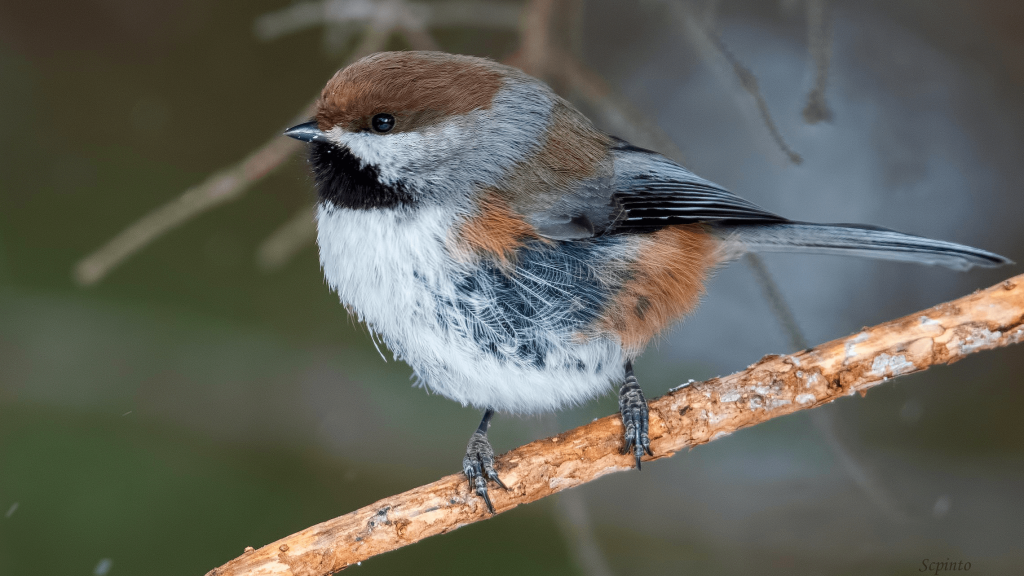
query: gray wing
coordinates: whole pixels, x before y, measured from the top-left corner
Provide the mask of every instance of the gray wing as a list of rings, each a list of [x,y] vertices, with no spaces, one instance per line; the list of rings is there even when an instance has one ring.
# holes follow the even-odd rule
[[[742,224],[788,222],[783,218],[771,213],[696,175],[658,153],[635,147],[619,139],[611,150],[612,174],[582,183],[577,189],[559,194],[549,203],[526,210],[524,215],[541,236],[559,240],[575,240],[610,234],[654,232],[667,226],[696,223]]]

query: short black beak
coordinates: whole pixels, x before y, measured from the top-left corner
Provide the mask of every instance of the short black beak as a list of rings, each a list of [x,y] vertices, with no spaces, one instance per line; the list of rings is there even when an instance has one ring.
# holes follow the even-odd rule
[[[328,142],[326,134],[319,129],[316,121],[312,121],[294,126],[285,131],[284,135],[291,137],[304,142]]]

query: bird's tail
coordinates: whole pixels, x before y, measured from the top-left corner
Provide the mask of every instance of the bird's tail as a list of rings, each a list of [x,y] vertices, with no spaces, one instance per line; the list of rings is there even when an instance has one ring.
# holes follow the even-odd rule
[[[733,255],[749,252],[806,252],[857,256],[943,266],[965,271],[973,266],[992,267],[1013,263],[1009,259],[993,253],[963,245],[906,234],[882,228],[855,224],[818,224],[795,222],[780,222],[759,224],[725,223],[713,225],[712,230],[723,239],[726,252]]]

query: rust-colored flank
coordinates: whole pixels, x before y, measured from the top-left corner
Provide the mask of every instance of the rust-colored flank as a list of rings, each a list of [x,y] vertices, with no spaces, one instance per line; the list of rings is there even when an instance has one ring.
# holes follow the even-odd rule
[[[475,214],[466,220],[453,231],[452,240],[458,252],[493,258],[504,265],[510,264],[514,258],[515,251],[527,240],[539,238],[533,227],[512,211],[504,200],[493,192],[484,192]]]
[[[696,307],[704,290],[704,284],[715,261],[716,240],[696,225],[669,227],[649,235],[637,237],[638,248],[635,261],[629,268],[629,278],[603,313],[597,329],[614,333],[620,337],[624,351],[629,355],[636,354],[655,336]]]

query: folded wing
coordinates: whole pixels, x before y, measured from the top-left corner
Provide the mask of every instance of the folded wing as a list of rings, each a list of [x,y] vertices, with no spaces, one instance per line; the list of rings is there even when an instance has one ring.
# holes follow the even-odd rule
[[[540,235],[557,240],[579,240],[606,235],[651,233],[669,226],[702,223],[708,232],[718,237],[732,249],[722,253],[736,255],[746,251],[808,252],[857,256],[944,266],[962,270],[975,266],[992,267],[1011,263],[1006,257],[968,246],[906,234],[878,227],[853,224],[814,224],[792,221],[772,213],[693,173],[661,155],[617,140],[610,151],[613,164],[613,177],[585,183],[574,191],[562,191],[544,210],[524,215]]]

